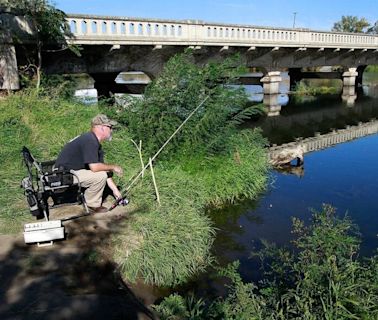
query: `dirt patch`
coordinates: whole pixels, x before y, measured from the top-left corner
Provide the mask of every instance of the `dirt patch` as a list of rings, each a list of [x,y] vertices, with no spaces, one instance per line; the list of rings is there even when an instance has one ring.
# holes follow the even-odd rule
[[[64,221],[66,240],[55,242],[52,246],[40,247],[36,245],[25,245],[22,235],[14,236],[0,235],[0,319],[113,319],[157,319],[148,307],[156,299],[148,288],[134,288],[123,282],[112,259],[112,248],[110,244],[111,235],[119,232],[132,214],[132,207],[118,207],[112,211]],[[68,206],[51,211],[51,219],[66,219],[82,213],[82,206]]]

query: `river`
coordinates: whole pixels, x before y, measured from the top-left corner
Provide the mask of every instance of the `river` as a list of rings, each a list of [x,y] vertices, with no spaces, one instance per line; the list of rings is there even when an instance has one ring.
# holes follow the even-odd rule
[[[270,182],[266,191],[254,201],[247,201],[229,206],[221,210],[211,212],[211,216],[218,231],[213,249],[213,253],[221,266],[235,260],[240,260],[240,272],[244,281],[256,281],[260,279],[259,264],[254,260],[249,258],[252,251],[261,247],[261,238],[282,246],[290,246],[291,234],[291,217],[297,217],[308,223],[311,219],[312,209],[319,211],[324,203],[334,206],[340,216],[348,215],[358,227],[361,234],[361,256],[373,255],[378,246],[378,167],[378,133],[322,150],[310,153],[305,155],[303,171],[296,175],[272,170],[270,174]],[[282,104],[280,115],[273,117],[264,117],[249,123],[250,127],[262,127],[264,136],[268,138],[271,144],[280,144],[295,140],[295,138],[312,136],[317,132],[323,133],[378,118],[378,78],[377,74],[364,78],[364,83],[353,104],[347,103],[341,99],[340,95],[330,95],[307,99],[296,99],[292,96],[288,97],[284,87],[280,99]],[[216,296],[223,291],[212,269],[206,274],[202,274],[177,290],[183,293],[189,290],[203,296]],[[254,101],[259,101],[259,87],[248,89]]]

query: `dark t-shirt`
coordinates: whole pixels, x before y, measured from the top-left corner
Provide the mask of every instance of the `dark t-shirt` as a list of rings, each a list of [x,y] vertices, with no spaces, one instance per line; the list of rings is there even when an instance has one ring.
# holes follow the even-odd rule
[[[71,169],[76,170],[85,169],[89,169],[88,164],[93,163],[104,163],[104,154],[100,144],[97,138],[93,132],[87,132],[73,139],[64,146],[55,163],[55,167],[63,167],[69,170]]]

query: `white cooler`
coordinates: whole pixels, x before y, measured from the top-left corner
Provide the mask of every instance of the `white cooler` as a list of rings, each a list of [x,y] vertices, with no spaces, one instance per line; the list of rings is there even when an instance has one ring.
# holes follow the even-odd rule
[[[33,223],[25,224],[24,227],[24,239],[25,243],[38,243],[39,246],[48,245],[52,244],[53,240],[64,239],[64,228],[61,220],[53,220],[51,221],[45,221]]]

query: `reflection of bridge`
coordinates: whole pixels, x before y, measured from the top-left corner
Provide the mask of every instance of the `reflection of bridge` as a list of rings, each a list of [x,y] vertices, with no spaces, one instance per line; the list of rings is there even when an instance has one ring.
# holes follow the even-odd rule
[[[334,128],[339,129],[344,128],[348,125],[355,125],[360,122],[366,122],[374,118],[378,119],[378,109],[374,99],[361,98],[353,107],[341,102],[340,98],[336,97],[323,99],[319,98],[312,102],[311,101],[301,104],[301,108],[297,108],[290,105],[283,107],[279,116],[273,117],[265,117],[249,123],[248,125],[252,127],[258,127],[262,128],[264,136],[269,137],[271,143],[278,144],[286,143],[295,139],[295,137],[305,137],[313,136],[315,132],[319,131],[324,132],[329,128]]]
[[[285,152],[289,150],[300,150],[304,152],[302,153],[307,153],[327,148],[335,145],[353,140],[359,138],[378,133],[378,120],[371,120],[370,122],[364,123],[360,123],[356,126],[348,126],[344,129],[337,130],[324,134],[317,134],[313,137],[302,139],[297,139],[297,141],[284,144],[278,146],[274,146],[269,149],[269,158],[271,159],[277,157],[280,153]]]

